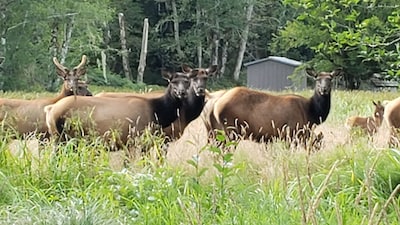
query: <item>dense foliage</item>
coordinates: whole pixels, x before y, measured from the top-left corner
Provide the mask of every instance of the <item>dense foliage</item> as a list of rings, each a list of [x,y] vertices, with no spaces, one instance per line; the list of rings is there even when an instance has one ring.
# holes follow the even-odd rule
[[[342,0],[338,1],[334,0],[323,1],[307,0],[296,1],[290,0],[283,0],[285,6],[290,7],[296,10],[297,16],[289,20],[285,27],[279,31],[275,42],[277,49],[280,49],[282,53],[296,49],[301,49],[305,48],[313,50],[314,55],[311,64],[321,68],[326,67],[341,67],[345,70],[347,86],[354,89],[359,80],[368,78],[374,73],[382,73],[394,77],[400,76],[400,16],[399,5],[397,1],[391,0],[378,1],[372,0],[363,1],[357,0]]]
[[[234,84],[244,78],[237,73],[236,68],[240,68],[243,62],[259,59],[272,55],[284,56],[306,62],[318,69],[330,70],[334,67],[343,67],[347,75],[348,86],[353,88],[357,80],[368,78],[372,73],[381,72],[393,77],[399,76],[399,35],[400,23],[399,6],[396,0],[375,1],[371,0],[364,1],[356,0],[327,1],[305,0],[298,1],[288,0],[275,1],[247,0],[222,0],[218,1],[204,0],[162,0],[158,1],[148,0],[127,1],[123,0],[96,0],[78,1],[68,0],[52,1],[0,0],[0,56],[5,58],[0,71],[0,90],[11,90],[54,89],[57,80],[54,75],[54,67],[51,60],[54,55],[63,63],[72,66],[79,62],[81,54],[89,55],[89,79],[95,83],[120,86],[136,80],[142,41],[143,19],[149,18],[148,48],[144,83],[163,84],[158,73],[161,67],[170,67],[178,70],[181,63],[187,63],[193,66],[206,66],[217,63],[220,68],[218,79],[224,76],[224,81],[235,80]],[[119,14],[124,14],[127,51],[121,48]],[[127,53],[131,77],[125,75],[122,56]],[[106,73],[103,73],[102,54],[106,57]],[[254,10],[249,11],[250,6],[254,6]]]

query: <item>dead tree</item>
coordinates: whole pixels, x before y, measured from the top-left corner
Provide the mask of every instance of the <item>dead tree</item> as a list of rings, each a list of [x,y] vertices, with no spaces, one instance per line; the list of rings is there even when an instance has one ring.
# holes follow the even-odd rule
[[[126,78],[132,81],[132,79],[129,64],[128,52],[126,44],[125,29],[124,15],[123,13],[119,13],[118,15],[120,28],[120,32],[121,50],[122,61],[124,73]]]
[[[250,24],[254,6],[254,2],[250,2],[248,6],[247,7],[246,18],[246,22],[244,30],[242,36],[241,42],[240,44],[238,56],[235,68],[233,75],[235,81],[238,81],[239,79],[240,72],[244,55],[247,43]]]
[[[143,76],[146,64],[147,49],[148,39],[148,29],[149,25],[148,22],[148,18],[145,18],[144,20],[143,33],[142,40],[142,44],[140,58],[138,69],[137,82],[138,83],[143,83]]]

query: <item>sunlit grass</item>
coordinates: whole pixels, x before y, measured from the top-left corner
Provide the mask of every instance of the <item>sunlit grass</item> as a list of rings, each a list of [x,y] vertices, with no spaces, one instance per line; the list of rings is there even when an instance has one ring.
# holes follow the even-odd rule
[[[232,142],[233,151],[197,144],[197,140],[189,140],[197,153],[181,161],[179,165],[172,165],[164,155],[157,155],[163,162],[145,155],[141,158],[132,159],[121,153],[123,164],[117,170],[113,165],[113,154],[107,152],[103,141],[97,137],[70,140],[62,143],[44,142],[39,145],[33,140],[21,140],[16,144],[9,131],[0,130],[0,224],[380,224],[396,224],[400,222],[400,199],[397,191],[400,183],[400,150],[376,145],[363,135],[356,135],[345,142],[340,142],[346,131],[343,125],[346,118],[351,115],[371,115],[373,109],[372,100],[381,100],[397,98],[396,93],[351,92],[333,91],[332,96],[332,108],[325,125],[339,130],[337,139],[331,141],[320,151],[310,154],[304,151],[294,150],[280,142],[264,145]],[[136,147],[150,151],[159,151],[163,142],[162,136],[146,133],[134,141]],[[312,92],[306,91],[299,94],[310,96]],[[207,159],[210,164],[202,164]],[[133,153],[133,157],[141,156]]]

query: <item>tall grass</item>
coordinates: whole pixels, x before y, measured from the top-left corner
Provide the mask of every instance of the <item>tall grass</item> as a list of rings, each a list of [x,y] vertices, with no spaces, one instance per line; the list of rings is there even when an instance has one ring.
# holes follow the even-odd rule
[[[339,136],[325,144],[322,150],[311,154],[304,151],[291,149],[284,143],[278,142],[262,145],[254,145],[248,142],[229,142],[229,149],[211,145],[198,144],[196,140],[187,140],[197,150],[193,156],[182,160],[179,165],[169,163],[166,156],[158,154],[165,161],[157,161],[152,157],[132,158],[122,153],[122,160],[131,162],[115,169],[112,165],[114,154],[107,152],[101,139],[94,137],[86,139],[72,139],[66,142],[57,144],[50,142],[37,143],[35,139],[13,140],[12,132],[2,129],[0,133],[0,224],[396,224],[400,223],[400,200],[398,195],[400,180],[400,150],[377,145],[364,136],[358,135],[345,142],[338,142],[345,136],[343,124],[346,117],[352,115],[371,115],[373,107],[371,101],[396,98],[394,93],[350,92],[334,91],[332,101],[332,109],[325,126],[338,130]],[[134,142],[136,147],[156,151],[162,150],[163,136],[146,133]],[[221,133],[219,141],[226,141]],[[211,162],[204,165],[204,159]],[[301,95],[310,95],[305,92]]]

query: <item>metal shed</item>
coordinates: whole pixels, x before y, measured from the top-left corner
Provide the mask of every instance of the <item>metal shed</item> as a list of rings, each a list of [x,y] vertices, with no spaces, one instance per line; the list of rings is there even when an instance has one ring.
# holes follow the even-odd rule
[[[302,64],[301,62],[284,57],[270,56],[266,58],[250,62],[244,64],[247,68],[247,86],[251,88],[261,89],[273,91],[280,91],[290,89],[302,90],[306,88],[307,85],[305,77],[297,82],[293,82],[287,77],[292,75],[296,67],[300,66]]]

